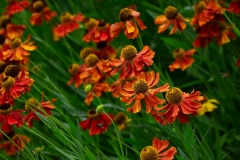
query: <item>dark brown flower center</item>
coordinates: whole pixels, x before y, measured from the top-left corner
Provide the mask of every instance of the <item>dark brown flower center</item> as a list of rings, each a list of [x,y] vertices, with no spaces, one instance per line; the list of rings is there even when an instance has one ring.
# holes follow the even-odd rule
[[[0,61],[0,73],[4,72],[5,69],[7,65],[4,61]]]
[[[97,27],[98,27],[99,30],[101,30],[105,29],[106,23],[104,20],[100,20]]]
[[[33,3],[33,7],[34,11],[39,12],[41,12],[43,9],[45,7],[43,2],[41,1],[37,1]]]
[[[96,45],[98,49],[102,49],[106,47],[107,46],[107,42],[103,41],[101,41],[96,44]]]
[[[120,112],[114,117],[114,121],[115,121],[117,125],[121,125],[121,124],[125,123],[127,118],[125,114],[121,112]]]
[[[12,109],[11,105],[7,103],[2,103],[4,104],[0,104],[0,113],[3,114],[7,114],[11,112],[12,110]]]
[[[9,4],[16,2],[18,1],[16,0],[7,0],[5,1]]]
[[[21,39],[20,38],[16,38],[12,40],[10,44],[10,47],[13,49],[15,49],[19,47],[22,43]]]
[[[34,98],[29,98],[25,104],[25,110],[30,111],[28,110],[32,110],[29,108],[33,108],[32,109],[37,107],[39,104]]]
[[[4,28],[8,25],[7,24],[11,23],[11,18],[9,17],[10,16],[4,15],[0,17],[0,27]]]
[[[88,55],[92,53],[92,49],[88,47],[83,48],[80,52],[80,56],[84,61],[85,59]]]
[[[175,59],[182,59],[185,55],[185,50],[182,48],[177,48],[179,49],[175,49],[173,54]]]
[[[64,12],[63,14],[62,12],[60,19],[61,23],[66,23],[70,21],[72,16],[69,12]]]
[[[148,147],[143,148],[140,154],[140,159],[143,160],[158,160],[158,155],[157,151],[154,147],[150,146],[146,146]]]
[[[0,45],[3,45],[5,43],[5,39],[6,39],[4,35],[0,34]]]
[[[95,66],[96,64],[99,60],[97,56],[98,55],[93,54],[89,54],[86,58],[85,61],[88,66],[91,67]]]
[[[182,91],[178,88],[174,87],[170,89],[166,92],[166,96],[165,96],[167,101],[171,104],[179,104],[181,102],[182,98]]]
[[[146,81],[142,79],[138,80],[136,80],[133,84],[132,86],[133,90],[136,94],[141,94],[139,93],[145,94],[148,90],[148,85]]]
[[[202,1],[197,2],[194,6],[194,9],[195,13],[201,13],[206,7],[206,2]]]
[[[2,81],[2,82],[1,86],[7,90],[8,90],[14,85],[15,81],[15,79],[9,76],[7,77],[5,77]]]
[[[85,26],[88,31],[92,29],[96,24],[97,23],[96,19],[92,18],[89,18],[89,20],[88,18],[86,22],[85,20]]]
[[[74,75],[76,75],[79,71],[79,65],[74,63],[70,65],[68,69],[69,74]]]
[[[136,56],[137,52],[137,50],[134,46],[128,45],[124,47],[121,51],[121,55],[124,59],[128,61],[132,61],[132,59]]]
[[[5,133],[6,135],[7,136],[3,135],[3,139],[7,141],[9,141],[9,137],[11,139],[16,135],[15,131],[11,130],[11,131]]]
[[[20,70],[18,66],[14,65],[8,65],[5,70],[5,74],[6,76],[10,76],[14,78],[19,74]]]
[[[178,12],[177,8],[176,8],[172,6],[169,6],[165,9],[164,14],[169,20],[174,19],[177,17],[178,13]]]
[[[132,11],[128,8],[125,8],[121,9],[121,10],[119,14],[119,19],[123,22],[125,22],[130,20],[134,17],[130,14],[132,14]]]
[[[101,114],[94,109],[92,109],[88,111],[88,118],[91,119],[95,119],[99,117],[100,115]]]

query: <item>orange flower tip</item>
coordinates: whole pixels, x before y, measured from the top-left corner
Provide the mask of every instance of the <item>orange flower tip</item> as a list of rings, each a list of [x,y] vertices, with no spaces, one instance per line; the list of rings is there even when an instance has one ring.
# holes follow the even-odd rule
[[[130,45],[128,45],[124,47],[121,51],[121,55],[124,59],[128,61],[132,61],[132,59],[136,56],[137,52],[137,50],[134,46]]]
[[[30,108],[35,108],[40,104],[33,98],[29,98],[25,104],[25,110],[29,111],[32,109]]]
[[[194,9],[195,13],[201,13],[206,7],[206,2],[204,1],[200,1],[198,2],[194,5]]]
[[[180,89],[176,87],[172,87],[174,88],[170,88],[166,93],[166,100],[171,104],[179,104],[181,101],[183,97],[182,98],[182,93],[181,89]]]
[[[99,60],[97,56],[98,55],[96,55],[92,53],[88,55],[85,60],[86,64],[90,67],[92,67],[96,65]]]
[[[41,12],[45,6],[44,7],[44,3],[40,0],[33,3],[33,8],[35,12]]]
[[[78,64],[73,63],[73,64],[70,65],[68,69],[69,74],[74,75],[76,75],[79,71],[80,69]]]
[[[10,76],[14,78],[17,77],[20,71],[19,67],[15,65],[9,65],[5,68],[5,72],[4,70],[6,76]]]
[[[92,49],[88,47],[83,48],[80,52],[80,56],[84,61],[85,59],[88,55],[92,53]]]
[[[8,76],[4,78],[3,78],[1,86],[7,90],[8,90],[14,85],[15,81],[15,79],[9,76]]]
[[[0,45],[3,45],[4,44],[6,39],[4,35],[0,34]]]
[[[61,14],[60,19],[61,23],[66,23],[70,21],[72,17],[72,16],[69,12],[65,12]]]
[[[2,61],[0,61],[0,73],[4,72],[7,65],[6,62]]]
[[[100,113],[95,110],[97,109],[93,109],[89,110],[87,114],[89,119],[95,119],[99,117],[100,115]]]
[[[7,25],[7,24],[11,23],[11,18],[10,17],[6,15],[2,15],[0,18],[0,26],[1,28],[5,28]]]
[[[123,22],[125,22],[130,20],[134,17],[130,14],[132,14],[132,11],[128,8],[123,8],[122,10],[121,8],[119,15],[119,19]]]
[[[143,148],[140,154],[140,159],[143,160],[158,160],[158,154],[157,150],[153,147],[152,146],[148,146],[144,148]]]
[[[142,79],[138,80],[136,80],[133,84],[132,86],[133,90],[136,94],[141,94],[139,93],[145,94],[148,90],[148,85],[146,81]]]
[[[175,59],[182,59],[185,55],[185,50],[182,48],[177,48],[179,49],[175,49],[173,54]]]
[[[96,44],[96,45],[98,49],[102,49],[106,47],[107,46],[107,42],[103,41],[101,41]]]
[[[96,19],[92,18],[87,18],[85,19],[85,23],[84,23],[86,28],[88,31],[92,29],[96,24],[97,23]]]
[[[2,103],[4,104],[0,104],[0,113],[3,114],[7,114],[11,112],[13,108],[12,107],[11,105],[7,103]]]
[[[177,8],[176,8],[172,6],[169,6],[165,9],[164,14],[169,20],[174,19],[177,17],[178,13],[178,12]]]
[[[22,42],[20,38],[17,38],[13,39],[10,43],[10,47],[13,49],[15,49],[19,47],[22,43]]]

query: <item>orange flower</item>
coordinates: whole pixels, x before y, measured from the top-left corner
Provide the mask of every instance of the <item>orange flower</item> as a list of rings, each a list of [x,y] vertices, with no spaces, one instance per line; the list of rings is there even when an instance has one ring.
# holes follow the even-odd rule
[[[119,22],[115,23],[110,26],[110,33],[111,37],[117,37],[122,29],[124,29],[124,33],[128,39],[133,39],[137,38],[139,34],[139,30],[138,27],[142,30],[146,29],[147,28],[144,24],[139,18],[140,16],[140,12],[135,11],[133,8],[124,8],[123,10],[122,8],[119,14],[119,17],[121,21],[122,22]],[[136,24],[138,24],[138,26],[137,26]]]
[[[140,159],[143,160],[171,160],[173,159],[175,154],[177,153],[177,149],[174,147],[172,147],[167,150],[165,149],[168,147],[169,143],[167,140],[161,140],[154,137],[153,141],[152,142],[152,146],[148,146],[142,149],[142,150],[140,154]]]
[[[99,112],[98,112],[94,109],[92,109],[88,111],[88,118],[86,120],[79,123],[81,128],[84,130],[90,129],[89,130],[89,135],[97,135],[101,133],[106,131],[108,129],[108,125],[112,124],[112,120],[110,120],[114,118],[113,114],[108,114],[108,117],[105,113]]]
[[[116,68],[111,72],[112,75],[116,73],[120,70],[121,70],[121,72],[119,78],[120,79],[125,79],[130,76],[139,74],[142,70],[144,66],[150,67],[153,63],[153,60],[152,60],[155,54],[155,52],[151,50],[152,49],[148,46],[144,46],[143,50],[138,53],[135,47],[130,45],[126,45],[121,51],[120,61],[119,59],[112,59],[110,65]]]
[[[11,40],[15,38],[21,37],[23,34],[23,32],[25,29],[26,28],[25,25],[16,25],[12,23],[11,22],[11,18],[8,16],[4,15],[0,17],[0,34],[3,34],[6,38]]]
[[[42,23],[42,19],[43,19],[47,22],[49,22],[52,18],[56,16],[56,12],[51,12],[49,7],[47,5],[46,7],[46,2],[44,1],[39,0],[37,1],[36,1],[32,3],[32,7],[33,13],[30,19],[30,23],[33,25],[41,25]]]
[[[224,22],[220,23],[219,22],[220,33],[217,37],[216,43],[219,45],[222,45],[230,42],[230,38],[235,39],[237,37],[233,30],[232,31],[232,27],[228,25]]]
[[[155,110],[158,106],[158,105],[163,103],[165,101],[162,99],[160,99],[155,95],[159,92],[165,92],[168,90],[169,86],[170,85],[166,84],[160,87],[156,88],[153,87],[159,82],[160,77],[159,73],[156,74],[152,71],[146,73],[142,72],[135,78],[137,79],[130,82],[126,82],[124,86],[122,91],[119,92],[122,96],[120,100],[127,103],[127,105],[134,103],[132,107],[127,108],[127,111],[135,113],[138,113],[141,109],[141,100],[144,100],[146,105],[146,113],[151,113],[153,107]]]
[[[110,87],[108,91],[111,92],[112,92],[113,97],[114,97],[118,98],[120,95],[120,90],[121,92],[123,87],[125,83],[125,81],[123,80],[117,79]]]
[[[180,69],[180,67],[183,72],[186,68],[187,68],[191,66],[194,61],[194,59],[192,57],[196,51],[195,49],[188,50],[186,51],[182,48],[177,48],[179,49],[175,49],[173,54],[174,56],[175,60],[170,66],[169,64],[170,71],[174,71],[176,69]]]
[[[27,1],[29,0],[6,0],[8,4],[8,6],[4,9],[8,12],[6,13],[11,16],[12,15],[16,13],[24,11],[24,9],[28,7],[30,4],[31,3]]]
[[[21,96],[20,95],[25,93],[29,91],[31,86],[33,85],[34,80],[30,78],[29,79],[29,74],[27,71],[23,70],[18,74],[19,75],[15,78],[14,78],[10,76],[5,77],[2,81],[0,91],[0,104],[3,103],[8,103],[13,104],[15,99],[16,99]]]
[[[94,97],[94,96],[99,97],[101,96],[103,92],[107,92],[108,90],[109,84],[106,82],[99,82],[92,84],[92,87],[90,93],[89,91],[84,101],[88,106],[90,105]]]
[[[86,42],[88,42],[92,41],[97,43],[98,42],[104,41],[107,42],[111,41],[112,39],[110,36],[110,24],[105,22],[104,20],[96,20],[92,18],[87,18],[89,19],[85,19],[85,24],[87,31],[82,40]]]
[[[162,124],[169,123],[171,123],[177,119],[178,117],[181,123],[185,123],[188,122],[188,118],[187,115],[190,114],[197,114],[198,110],[200,109],[201,105],[200,101],[203,100],[203,97],[199,95],[202,93],[200,91],[194,92],[193,90],[191,94],[190,94],[183,92],[178,88],[174,87],[173,87],[166,92],[166,99],[168,103],[168,104],[160,108],[156,109],[157,110],[163,111],[165,112],[161,112],[157,115],[162,116],[163,116],[164,120],[163,119]]]
[[[67,83],[68,86],[72,84],[74,81],[75,83],[75,88],[78,88],[83,82],[83,81],[80,77],[81,72],[83,72],[86,68],[88,66],[84,65],[81,65],[73,63],[73,65],[72,63],[68,69],[68,71],[72,76],[72,77]]]
[[[186,27],[186,26],[185,22],[189,22],[189,20],[184,18],[180,13],[179,14],[177,8],[172,6],[168,6],[165,10],[164,13],[164,15],[157,16],[155,20],[155,24],[159,24],[160,26],[158,28],[158,33],[162,33],[162,32],[166,31],[169,26],[169,25],[173,24],[173,27],[170,32],[170,35],[175,33],[178,31],[176,30],[183,31]]]
[[[232,0],[232,1],[229,5],[228,11],[238,15],[240,14],[240,0]]]
[[[4,45],[2,51],[3,49],[3,58],[4,60],[17,61],[23,61],[23,63],[27,63],[27,57],[31,56],[29,55],[31,54],[27,51],[32,51],[37,49],[37,46],[34,46],[34,42],[29,42],[31,37],[32,36],[28,36],[27,40],[26,41],[22,43],[22,40],[20,38],[16,38],[11,41],[10,44],[6,44]]]
[[[16,154],[19,152],[19,148],[20,150],[24,150],[25,146],[26,143],[31,141],[30,140],[27,136],[16,134],[13,130],[7,133],[4,133],[8,136],[7,138],[4,134],[3,137],[3,139],[6,141],[2,144],[0,144],[0,148],[3,148],[6,152],[8,156]],[[10,141],[8,138],[8,137],[11,139]]]
[[[55,108],[56,107],[52,105],[56,100],[56,98],[54,98],[50,101],[45,101],[44,98],[44,93],[42,93],[42,101],[40,103],[38,102],[33,98],[28,99],[28,100],[25,104],[25,110],[29,111],[29,113],[24,117],[24,121],[25,121],[29,128],[32,128],[33,124],[33,120],[39,121],[40,120],[38,116],[34,113],[38,112],[45,116],[45,111],[48,115],[52,115],[51,110]],[[44,111],[44,112],[42,111],[43,109]]]
[[[214,19],[215,16],[219,14],[222,14],[221,8],[219,6],[215,1],[216,0],[202,0],[198,2],[194,5],[194,8],[195,14],[190,23],[191,25],[195,25],[200,26],[200,27],[213,19]]]
[[[62,14],[60,18],[61,22],[62,23],[57,26],[57,28],[56,26],[53,30],[56,35],[60,37],[64,37],[69,33],[70,33],[79,28],[79,26],[78,22],[80,22],[84,20],[84,16],[80,13],[76,15],[71,15],[70,13],[66,12],[65,12],[63,13]]]

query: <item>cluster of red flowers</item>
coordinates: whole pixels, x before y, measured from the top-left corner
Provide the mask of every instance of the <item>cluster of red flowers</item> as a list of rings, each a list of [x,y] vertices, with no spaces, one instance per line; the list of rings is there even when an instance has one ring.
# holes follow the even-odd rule
[[[25,110],[21,110],[17,109],[14,103],[21,95],[26,93],[30,91],[30,87],[33,85],[34,81],[33,79],[29,77],[28,66],[29,62],[30,52],[35,50],[38,48],[34,44],[34,42],[30,42],[31,36],[28,36],[27,40],[23,41],[21,40],[25,39],[22,36],[25,29],[25,25],[18,25],[13,23],[12,21],[13,15],[24,10],[30,5],[33,14],[30,20],[31,24],[41,24],[43,18],[48,22],[56,13],[50,11],[46,4],[45,0],[35,0],[30,3],[26,0],[19,1],[17,0],[8,1],[8,6],[4,9],[6,10],[0,18],[0,90],[0,122],[1,130],[4,131],[0,135],[0,148],[5,149],[7,155],[12,155],[18,153],[19,150],[23,150],[25,146],[25,143],[30,141],[30,139],[22,135],[18,135],[14,130],[14,125],[19,128],[26,123],[31,128],[33,124],[34,119],[38,121],[39,119],[36,113],[39,113],[43,115],[51,115],[51,109],[55,108],[51,103],[55,101],[55,98],[51,101],[46,101],[42,100],[39,104],[35,99],[31,98],[27,101],[25,106]],[[23,113],[27,110],[27,114]]]

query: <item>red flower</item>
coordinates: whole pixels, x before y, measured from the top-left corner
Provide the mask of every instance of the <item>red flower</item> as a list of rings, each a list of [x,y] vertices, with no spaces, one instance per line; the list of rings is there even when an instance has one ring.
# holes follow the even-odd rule
[[[20,95],[25,93],[29,91],[30,90],[30,86],[32,86],[34,81],[33,79],[29,78],[29,73],[24,70],[22,70],[15,79],[10,76],[8,76],[3,79],[1,84],[0,95],[0,103],[8,103],[13,104],[15,99],[16,99],[21,96]]]
[[[119,14],[119,17],[121,21],[121,22],[113,24],[110,27],[110,33],[111,37],[117,37],[122,29],[124,29],[124,33],[128,39],[133,39],[137,38],[139,34],[139,30],[138,27],[142,30],[146,29],[147,28],[144,24],[139,18],[140,16],[140,12],[138,12],[131,8],[124,8],[123,10],[122,8]],[[137,26],[136,24],[138,24],[138,26]]]
[[[7,14],[11,16],[12,15],[16,13],[24,11],[24,9],[28,7],[30,4],[31,3],[27,1],[29,0],[7,0],[8,4],[8,6],[4,9],[7,10]]]
[[[193,90],[191,94],[188,94],[184,92],[182,92],[179,88],[173,87],[166,92],[166,99],[168,103],[168,104],[162,107],[157,109],[158,110],[164,111],[165,112],[161,112],[157,115],[162,116],[163,116],[164,119],[162,123],[164,124],[165,122],[170,123],[172,123],[178,117],[181,123],[185,123],[188,122],[188,118],[187,115],[190,114],[197,114],[197,111],[200,109],[201,105],[200,101],[203,100],[203,97],[199,95],[202,93],[200,91],[194,92]]]
[[[34,113],[38,112],[45,116],[45,113],[49,114],[47,115],[52,115],[50,111],[56,107],[51,104],[52,102],[53,104],[56,100],[56,98],[55,98],[50,101],[45,101],[44,98],[44,92],[42,95],[42,101],[40,103],[38,102],[33,98],[28,99],[28,100],[25,104],[25,110],[29,111],[29,113],[24,117],[24,121],[25,121],[29,128],[32,128],[33,124],[33,120],[39,121],[40,120],[38,116]],[[43,111],[44,109],[44,113]]]
[[[78,22],[80,22],[84,20],[84,16],[80,13],[76,15],[71,15],[70,13],[66,12],[64,12],[61,16],[61,18],[60,16],[61,22],[63,24],[59,24],[57,27],[56,26],[53,30],[56,35],[60,37],[64,37],[69,33],[70,33],[79,28],[79,26]]]
[[[47,22],[49,22],[52,18],[56,16],[56,12],[51,12],[49,7],[48,7],[44,1],[39,0],[39,1],[34,2],[32,3],[32,7],[33,13],[30,19],[30,23],[33,25],[41,25],[42,23],[42,19],[43,19]]]
[[[80,77],[81,72],[82,72],[88,67],[85,65],[81,65],[73,63],[73,65],[72,63],[68,69],[68,71],[72,76],[72,77],[67,83],[68,86],[72,84],[74,81],[75,83],[75,88],[78,88],[83,82],[83,81]]]
[[[33,46],[34,42],[29,42],[31,37],[29,35],[28,38],[23,44],[20,38],[16,38],[11,41],[10,44],[6,44],[4,45],[2,50],[3,55],[3,59],[5,60],[16,61],[22,61],[23,63],[27,63],[27,57],[31,56],[29,55],[31,54],[27,51],[32,51],[37,49],[37,46]]]
[[[180,67],[182,71],[183,71],[190,66],[191,66],[194,61],[194,59],[192,57],[196,51],[197,50],[193,49],[185,51],[184,49],[180,48],[176,49],[175,49],[173,54],[175,59],[175,60],[170,66],[169,64],[170,71],[174,71],[176,69],[180,69]]]
[[[160,87],[156,88],[153,87],[159,82],[160,77],[159,73],[155,74],[153,71],[145,73],[143,72],[136,77],[137,79],[131,82],[126,82],[124,86],[122,91],[119,92],[122,96],[120,100],[127,103],[128,105],[134,103],[133,107],[127,108],[127,111],[135,113],[138,113],[141,109],[141,101],[145,100],[144,101],[146,105],[146,113],[150,113],[154,107],[155,110],[158,106],[158,105],[163,103],[165,101],[162,99],[160,99],[155,95],[159,92],[165,92],[168,90],[169,86],[170,85],[166,84]]]
[[[84,130],[90,129],[89,130],[89,135],[97,135],[101,133],[106,131],[108,129],[108,125],[112,124],[112,122],[114,115],[112,114],[108,114],[108,117],[106,114],[98,112],[94,109],[92,109],[88,111],[88,119],[79,123],[81,128]],[[111,119],[108,118],[111,117]]]
[[[240,0],[232,0],[232,1],[229,5],[228,11],[238,15],[240,14]]]
[[[172,160],[177,152],[177,151],[175,147],[172,147],[166,150],[167,146],[168,148],[169,142],[166,140],[161,140],[154,137],[154,140],[152,141],[153,145],[152,146],[148,146],[142,149],[142,150],[140,154],[140,159],[143,160],[150,160],[148,159],[155,160]],[[149,158],[150,157],[152,158]]]
[[[177,32],[177,30],[182,31],[186,28],[186,26],[185,22],[189,22],[189,20],[184,18],[180,13],[179,14],[177,8],[170,6],[169,6],[165,9],[164,14],[164,15],[157,16],[155,20],[155,24],[159,24],[160,25],[158,29],[158,33],[161,33],[167,30],[168,27],[172,24],[173,24],[173,28],[171,29],[170,34],[173,34]]]
[[[105,23],[104,20],[100,20],[96,21],[95,19],[91,18],[89,19],[85,19],[85,24],[87,31],[82,40],[86,42],[88,42],[92,41],[97,43],[98,42],[104,41],[107,42],[111,41],[112,39],[110,36],[110,25],[109,23]]]
[[[24,150],[25,146],[26,143],[31,141],[30,140],[28,137],[27,137],[23,135],[16,134],[12,129],[10,132],[6,133],[8,137],[4,137],[6,136],[4,134],[3,137],[5,140],[6,141],[2,144],[0,144],[0,148],[3,148],[6,152],[8,156],[16,154],[20,151],[18,150]],[[10,139],[7,138],[9,137]]]
[[[136,75],[135,76],[141,72],[143,67],[146,66],[150,67],[153,63],[153,60],[152,60],[155,54],[155,52],[151,50],[151,48],[147,46],[144,46],[143,50],[138,53],[137,52],[136,48],[134,46],[128,45],[129,46],[125,46],[121,51],[120,61],[119,59],[112,59],[110,65],[114,67],[116,67],[111,73],[112,75],[116,73],[120,70],[121,70],[121,72],[119,78],[120,79],[125,79],[130,76],[132,75]]]
[[[12,124],[13,126],[14,124],[18,127],[21,127],[24,123],[23,119],[23,115],[21,114],[22,110],[13,110],[13,108],[10,104],[6,103],[4,103],[0,105],[0,124],[2,124],[2,125],[1,129],[5,132],[9,132],[12,128]]]

